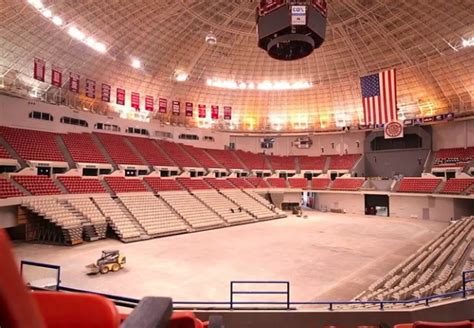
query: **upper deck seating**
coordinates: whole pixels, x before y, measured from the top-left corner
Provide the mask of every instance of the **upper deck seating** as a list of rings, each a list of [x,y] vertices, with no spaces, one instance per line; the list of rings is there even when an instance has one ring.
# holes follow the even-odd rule
[[[61,194],[61,190],[55,185],[52,179],[47,176],[42,175],[36,176],[31,176],[17,175],[12,178],[19,183],[33,195],[50,195]]]
[[[332,190],[338,190],[355,191],[360,189],[365,181],[365,179],[361,178],[336,178],[333,182],[330,188]]]
[[[126,137],[119,135],[108,134],[102,133],[95,133],[104,147],[107,152],[116,164],[129,165],[145,165],[138,156],[134,154],[124,139]]]
[[[11,146],[19,156],[25,160],[50,161],[57,161],[64,162],[65,160],[55,140],[55,134],[48,132],[21,129],[5,127],[0,127],[0,134]]]
[[[198,148],[192,146],[182,145],[182,146],[186,152],[194,158],[200,165],[201,166],[205,168],[223,168],[223,166],[208,155],[206,151],[204,149]]]
[[[105,193],[106,191],[97,178],[82,178],[79,176],[61,176],[57,178],[65,187],[69,193],[75,194],[90,193]]]
[[[329,156],[330,160],[329,167],[330,170],[351,170],[357,162],[361,156],[360,154],[350,154],[346,155],[333,155]]]
[[[290,188],[299,189],[307,189],[309,184],[307,179],[303,178],[289,178],[288,181]]]
[[[442,193],[453,194],[460,194],[465,191],[469,188],[474,185],[474,178],[460,178],[458,179],[449,179],[446,183],[443,188]]]
[[[219,190],[222,189],[234,189],[236,188],[231,182],[226,179],[206,178],[203,179],[208,183],[208,184],[214,188]]]
[[[108,163],[94,142],[90,133],[69,133],[62,136],[65,144],[74,161],[78,163]]]
[[[288,188],[286,181],[284,178],[267,178],[266,180],[269,185],[274,188]]]
[[[268,160],[270,161],[271,167],[275,170],[296,170],[295,163],[295,157],[291,156],[268,156]]]
[[[127,137],[128,139],[150,165],[157,166],[164,166],[171,167],[176,166],[169,158],[165,156],[152,140],[147,138],[131,137]]]
[[[254,188],[254,186],[244,178],[227,178],[227,180],[240,189],[250,188]]]
[[[206,152],[214,158],[217,162],[222,164],[226,169],[245,169],[245,167],[241,164],[232,151],[226,150],[207,149]]]
[[[259,177],[249,177],[245,179],[255,188],[270,188],[270,186],[263,178]]]
[[[154,192],[169,191],[179,191],[183,190],[183,187],[174,179],[167,179],[156,177],[145,177],[144,180],[152,189]]]
[[[258,154],[245,151],[237,150],[236,149],[235,153],[244,164],[251,170],[270,170],[270,168],[267,164],[266,159],[264,155],[260,153]]]
[[[19,197],[23,196],[23,193],[19,190],[9,181],[3,177],[0,176],[0,199],[4,198]]]
[[[466,148],[457,148],[441,149],[436,152],[433,167],[439,167],[437,168],[446,167],[463,167],[471,161],[474,157],[474,147],[470,147]]]
[[[0,144],[0,159],[8,159],[13,158],[10,155],[3,146],[3,145]]]
[[[324,190],[328,188],[331,181],[329,178],[315,178],[310,181],[310,189],[317,190]]]
[[[115,193],[130,192],[146,192],[148,191],[140,179],[134,178],[127,178],[119,176],[112,176],[108,177],[103,178],[106,182]]]
[[[180,167],[200,167],[202,166],[198,163],[176,143],[162,140],[157,140],[155,141],[164,152]]]
[[[442,179],[436,178],[403,178],[398,189],[398,192],[424,193],[433,193],[440,183]]]
[[[324,168],[326,161],[326,157],[303,156],[298,156],[299,166],[300,166],[300,170],[309,170],[322,171]]]
[[[196,190],[211,189],[212,189],[203,179],[197,178],[199,179],[185,178],[176,178],[177,182],[179,183],[185,188],[190,191]]]

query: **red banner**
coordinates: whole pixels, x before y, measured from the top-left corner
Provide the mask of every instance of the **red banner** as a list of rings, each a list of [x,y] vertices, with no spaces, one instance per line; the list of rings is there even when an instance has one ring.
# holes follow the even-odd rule
[[[167,111],[167,99],[165,98],[159,98],[159,113],[166,113]]]
[[[180,101],[172,101],[172,114],[177,116],[180,115]]]
[[[44,82],[45,80],[45,68],[46,64],[45,61],[39,58],[34,58],[34,79]]]
[[[90,98],[95,99],[96,91],[96,83],[94,80],[86,79],[86,92],[85,90],[86,97]]]
[[[206,118],[206,105],[200,104],[198,106],[198,117],[201,118]]]
[[[76,73],[72,73],[71,71],[70,75],[69,84],[69,89],[70,91],[75,93],[79,93],[80,83],[80,75]]]
[[[138,111],[140,110],[140,94],[136,92],[132,92],[131,95],[131,107]]]
[[[145,96],[145,110],[150,111],[154,111],[154,100],[153,96]]]
[[[51,84],[56,87],[61,87],[62,85],[62,69],[58,67],[54,66],[52,68],[51,80]]]
[[[232,107],[228,106],[224,106],[224,120],[231,120],[232,118]]]
[[[125,105],[125,89],[117,88],[116,93],[116,103],[119,105]]]
[[[192,117],[193,115],[193,103],[189,102],[186,102],[185,105],[185,116],[188,117]]]
[[[219,117],[219,106],[215,105],[211,105],[211,117],[213,120],[217,120]]]
[[[110,102],[111,92],[111,86],[107,84],[102,83],[101,90],[101,100],[105,102]]]

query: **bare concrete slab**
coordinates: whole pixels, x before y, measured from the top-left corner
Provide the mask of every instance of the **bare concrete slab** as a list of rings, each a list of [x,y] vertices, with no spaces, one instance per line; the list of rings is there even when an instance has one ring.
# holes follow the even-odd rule
[[[156,239],[128,244],[113,240],[106,240],[69,247],[16,243],[14,248],[18,258],[60,265],[62,272],[62,285],[132,297],[141,297],[149,295],[171,296],[176,301],[229,301],[229,281],[234,280],[286,280],[291,283],[291,301],[328,300],[346,300],[355,296],[444,229],[447,223],[414,219],[398,219],[313,212],[308,212],[308,219],[292,217],[284,219]],[[85,266],[99,258],[102,249],[118,249],[127,256],[126,269],[105,275],[87,276]]]

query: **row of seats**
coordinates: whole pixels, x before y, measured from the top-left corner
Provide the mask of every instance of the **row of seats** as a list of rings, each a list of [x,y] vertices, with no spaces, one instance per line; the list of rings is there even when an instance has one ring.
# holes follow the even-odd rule
[[[461,272],[474,269],[474,254],[471,250],[471,242],[474,236],[474,215],[459,220],[448,227],[436,238],[431,241],[393,269],[385,276],[375,282],[365,291],[355,298],[361,300],[404,300],[429,296],[436,294],[443,294],[460,289],[462,284]]]
[[[330,187],[331,190],[352,191],[356,191],[360,189],[363,185],[366,179],[362,178],[336,178],[332,183]],[[316,181],[320,179],[315,179],[311,181]]]
[[[3,177],[0,176],[0,199],[7,198],[15,197],[19,197],[23,196],[23,193],[19,190],[9,181]]]
[[[160,140],[155,141],[159,146],[174,162],[177,166],[182,167],[201,167],[201,165],[196,161],[176,143]]]
[[[71,155],[72,159],[77,163],[102,163],[100,164],[108,163],[93,140],[91,134],[87,133],[69,133],[61,136],[66,146],[68,151]]]
[[[224,225],[224,221],[215,213],[209,208],[192,195],[185,191],[181,192],[164,193],[160,196],[176,211],[181,215],[192,228],[199,229],[222,226]]]
[[[211,189],[213,189],[202,179],[196,179],[186,178],[182,177],[184,178],[177,178],[176,181],[181,184],[184,188],[190,191],[196,190]]]
[[[105,177],[104,179],[109,187],[111,188],[113,192],[117,193],[130,192],[146,192],[148,191],[145,186],[140,179],[136,178],[127,178],[120,176],[111,176],[109,177]]]
[[[244,191],[239,189],[225,189],[220,191],[227,197],[239,206],[245,209],[255,217],[260,220],[267,219],[276,218],[276,213],[248,194]]]
[[[275,188],[288,188],[288,186],[286,180],[283,178],[267,178],[266,180],[270,187]]]
[[[278,156],[272,155],[267,157],[273,170],[296,170],[295,163],[295,157],[291,156]]]
[[[203,179],[209,184],[209,185],[218,190],[223,189],[232,189],[236,188],[236,186],[226,179],[206,178]]]
[[[107,192],[97,178],[88,178],[77,176],[61,176],[57,178],[64,186],[68,191],[69,193],[76,194],[84,194],[103,193]]]
[[[435,159],[432,167],[463,167],[471,161],[474,157],[474,147],[468,147],[466,148],[457,148],[441,149],[435,153]]]
[[[260,177],[249,177],[245,179],[255,188],[270,188],[270,187],[269,183],[262,178]]]
[[[299,156],[297,157],[299,164],[300,170],[314,170],[323,171],[327,158],[325,157],[300,156]]]
[[[135,137],[127,137],[132,144],[149,164],[153,166],[163,166],[172,167],[177,165],[174,163],[166,156],[164,154],[151,139]]]
[[[245,165],[249,170],[270,170],[270,166],[269,168],[267,161],[266,163],[266,157],[262,154],[260,153],[258,154],[245,151],[237,150],[234,153]]]
[[[91,198],[87,197],[86,198],[75,198],[64,200],[77,211],[80,212],[83,217],[94,229],[99,239],[105,238],[107,229],[107,221],[106,219],[94,203]],[[84,221],[83,224],[84,227]]]
[[[0,144],[0,159],[10,159],[11,157],[7,150],[5,149],[3,145]]]
[[[204,150],[213,158],[219,163],[220,163],[227,169],[240,169],[244,170],[246,169],[238,159],[235,154],[235,152],[230,151],[226,150],[208,149]]]
[[[398,192],[421,193],[433,193],[441,182],[442,180],[439,178],[403,178],[400,183],[398,190]]]
[[[175,233],[186,232],[187,226],[184,221],[180,219],[178,215],[160,198],[151,194],[149,195],[145,195],[133,196],[123,195],[119,197],[122,202],[139,223],[149,236],[155,236]]]
[[[116,201],[109,196],[101,196],[99,197],[93,197],[94,202],[106,218],[109,224],[117,235],[120,238],[125,241],[130,241],[139,239],[141,235],[140,231],[134,223],[132,218],[122,209]]]
[[[183,187],[174,179],[163,179],[159,177],[145,177],[144,180],[152,189],[155,193],[163,191],[178,191],[183,190]]]
[[[450,194],[460,194],[469,190],[473,193],[474,189],[470,190],[474,185],[474,178],[456,178],[454,179],[449,179],[445,184],[441,192],[443,193]]]
[[[201,166],[205,168],[223,168],[223,166],[215,160],[212,158],[210,156],[204,149],[198,148],[192,146],[182,145],[183,149],[197,161],[200,165]]]
[[[57,161],[64,162],[65,160],[56,142],[54,133],[33,130],[29,130],[0,126],[0,135],[6,140],[19,156],[25,160]]]
[[[50,195],[61,194],[61,190],[56,186],[54,182],[50,177],[42,175],[33,176],[17,175],[12,178],[20,184],[33,195]]]
[[[146,165],[142,161],[131,149],[125,141],[125,137],[118,135],[102,133],[94,133],[98,138],[110,157],[116,164],[129,165]]]

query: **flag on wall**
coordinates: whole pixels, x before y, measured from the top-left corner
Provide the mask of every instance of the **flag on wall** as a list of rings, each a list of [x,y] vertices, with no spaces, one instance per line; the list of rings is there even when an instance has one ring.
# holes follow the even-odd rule
[[[69,89],[70,91],[75,93],[79,93],[80,84],[79,86],[80,80],[80,75],[76,73],[71,72],[70,74],[69,85]]]
[[[86,90],[85,92],[87,97],[90,98],[95,99],[96,89],[96,83],[95,81],[90,79],[86,79]]]
[[[131,95],[131,107],[138,111],[140,110],[140,94],[137,92],[132,92]]]
[[[185,116],[188,117],[192,117],[193,115],[193,103],[189,102],[186,102],[185,105]]]
[[[56,87],[61,87],[62,85],[62,69],[59,67],[53,65],[52,67],[51,76],[51,84]]]
[[[217,120],[219,117],[219,106],[217,105],[211,105],[211,118],[215,120]]]
[[[45,61],[39,58],[34,58],[34,79],[44,82],[45,80],[45,68],[46,64]]]
[[[125,89],[117,88],[116,93],[116,103],[119,105],[125,105]]]
[[[366,76],[360,78],[364,115],[364,124],[384,124],[389,122],[398,120],[397,113],[397,101],[396,78],[396,73],[395,69],[391,69],[374,74]]]
[[[198,117],[201,118],[206,118],[206,105],[202,104],[199,104],[198,107]]]
[[[167,111],[167,99],[165,98],[159,98],[159,113],[166,113]]]
[[[103,83],[102,82],[101,91],[101,100],[105,102],[110,102],[111,90],[111,86],[107,84]]]
[[[172,101],[172,114],[175,115],[180,115],[180,101]]]
[[[147,96],[149,95],[145,96],[145,110],[154,112],[154,100],[153,96]]]
[[[224,120],[231,120],[232,118],[232,107],[228,106],[224,106]]]

